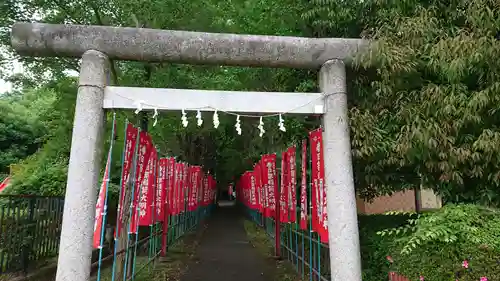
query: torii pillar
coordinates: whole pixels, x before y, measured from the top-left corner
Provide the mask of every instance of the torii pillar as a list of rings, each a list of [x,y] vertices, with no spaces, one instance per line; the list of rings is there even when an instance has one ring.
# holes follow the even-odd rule
[[[69,57],[82,58],[82,62],[74,123],[60,246],[56,281],[89,281],[93,230],[98,181],[104,123],[104,115],[107,74],[109,63],[108,59],[158,62],[163,61],[179,63],[266,67],[278,67],[320,69],[320,87],[324,102],[321,107],[324,129],[324,151],[328,207],[329,243],[332,281],[361,281],[360,249],[347,110],[346,80],[344,63],[368,43],[360,39],[316,38],[222,34],[117,27],[97,26],[59,25],[33,23],[16,23],[12,28],[12,46],[20,55]],[[269,105],[259,103],[262,112],[270,111]],[[283,97],[283,102],[289,102],[290,97]],[[300,99],[308,98],[304,95]]]

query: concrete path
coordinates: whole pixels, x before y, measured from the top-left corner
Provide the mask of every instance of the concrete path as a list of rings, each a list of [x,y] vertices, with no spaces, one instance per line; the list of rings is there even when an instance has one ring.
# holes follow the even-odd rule
[[[232,204],[219,204],[219,206],[214,212],[208,222],[208,226],[203,235],[194,258],[188,265],[186,273],[181,277],[181,281],[272,281],[272,276],[269,261],[266,261],[262,255],[251,245],[247,237],[243,224],[243,217],[241,211]]]

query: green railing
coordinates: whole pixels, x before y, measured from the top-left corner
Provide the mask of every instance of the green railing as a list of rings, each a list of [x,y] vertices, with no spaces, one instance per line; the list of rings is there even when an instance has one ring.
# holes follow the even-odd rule
[[[98,270],[96,275],[93,280],[102,281],[115,280],[136,281],[151,280],[151,274],[154,270],[157,258],[161,256],[163,229],[162,222],[158,222],[148,227],[139,227],[139,236],[142,237],[142,234],[147,234],[147,236],[129,244],[126,249],[120,251],[102,258],[94,263]],[[168,251],[187,234],[195,230],[205,218],[209,216],[214,208],[213,203],[208,206],[200,207],[194,211],[184,212],[177,215],[172,215],[168,217],[167,238],[167,252],[163,255],[168,257]],[[125,268],[122,273],[117,271],[119,257],[125,255]]]
[[[280,248],[281,258],[287,259],[294,267],[297,272],[301,275],[303,280],[309,279],[309,281],[325,281],[330,280],[330,270],[329,249],[327,244],[320,242],[318,234],[311,231],[310,226],[310,220],[308,220],[308,230],[301,230],[297,223],[280,223]],[[266,218],[258,211],[247,208],[247,213],[250,219],[260,227],[264,228],[270,239],[275,240],[275,220],[272,218]],[[300,214],[300,209],[298,208],[297,213]]]
[[[30,267],[39,267],[41,262],[46,259],[57,255],[61,228],[63,208],[63,197],[57,197],[27,196],[17,195],[0,195],[0,274],[11,272],[28,272]]]

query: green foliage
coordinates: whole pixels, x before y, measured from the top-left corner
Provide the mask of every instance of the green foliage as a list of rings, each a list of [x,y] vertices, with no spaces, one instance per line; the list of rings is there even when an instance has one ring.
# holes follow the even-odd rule
[[[1,113],[0,118],[0,173],[8,174],[10,164],[14,164],[37,151],[40,146],[44,142],[47,129],[44,125],[45,117],[55,99],[55,93],[48,89],[35,90],[26,90],[24,93],[7,96],[0,96],[0,109]]]
[[[485,276],[492,280],[500,280],[500,243],[498,236],[500,229],[500,211],[481,207],[477,205],[448,205],[438,211],[414,215],[409,218],[406,225],[379,231],[380,237],[388,236],[394,241],[390,248],[394,262],[394,270],[410,278],[416,278],[424,275],[425,280],[438,281],[453,280],[457,278],[461,280],[479,280],[480,277]],[[469,264],[469,269],[462,267],[464,259]]]
[[[63,79],[56,82],[48,83],[46,86],[35,91],[38,94],[42,94],[50,88],[53,94],[51,103],[40,107],[37,112],[40,114],[37,121],[46,130],[43,139],[44,143],[40,150],[20,162],[19,169],[13,176],[12,186],[8,188],[10,193],[49,195],[62,195],[66,184],[67,166],[69,156],[72,124],[74,108],[76,87],[75,88],[74,79]]]
[[[386,257],[390,254],[389,250],[393,242],[393,239],[387,236],[377,235],[377,232],[381,231],[387,228],[396,228],[405,225],[409,215],[401,214],[391,216],[381,215],[362,215],[358,216],[362,264],[363,281],[375,281],[386,280],[390,265],[387,261]]]
[[[498,162],[499,157],[498,136],[500,132],[498,115],[500,70],[496,59],[500,54],[500,45],[495,37],[500,25],[500,7],[497,1],[485,0],[466,1],[462,0],[443,1],[439,0],[423,1],[415,0],[393,1],[384,0],[350,1],[312,0],[302,18],[311,26],[311,34],[319,36],[352,37],[362,36],[374,40],[371,48],[355,60],[350,79],[350,110],[355,177],[359,193],[368,198],[378,194],[422,185],[434,189],[449,202],[475,202],[494,205],[500,205]]]

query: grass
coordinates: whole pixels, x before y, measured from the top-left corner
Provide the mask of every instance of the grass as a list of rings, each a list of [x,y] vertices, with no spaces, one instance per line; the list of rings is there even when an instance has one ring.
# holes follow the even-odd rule
[[[288,261],[284,260],[278,260],[274,259],[274,245],[272,241],[265,232],[265,230],[259,227],[254,223],[248,220],[244,220],[244,227],[247,234],[248,239],[252,244],[259,252],[262,255],[269,260],[273,259],[275,265],[272,269],[273,276],[273,280],[278,281],[302,281],[302,279],[297,273],[293,267]]]

